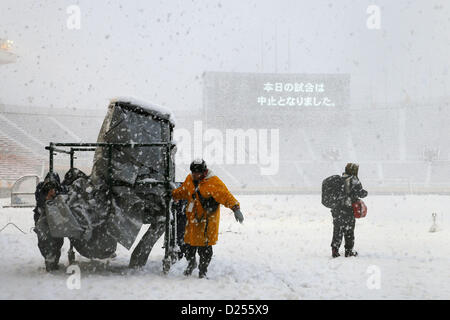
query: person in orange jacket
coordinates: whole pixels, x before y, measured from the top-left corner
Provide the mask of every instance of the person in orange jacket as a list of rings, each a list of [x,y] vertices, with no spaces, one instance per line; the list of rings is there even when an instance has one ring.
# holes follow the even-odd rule
[[[186,213],[187,221],[185,231],[184,241],[187,245],[186,254],[188,265],[184,273],[187,276],[191,275],[193,271],[197,266],[196,257],[196,252],[198,252],[200,258],[199,265],[199,278],[205,278],[213,253],[212,246],[216,244],[218,238],[220,215],[220,204],[233,210],[235,218],[238,222],[242,223],[244,219],[240,209],[240,204],[229,191],[224,183],[209,169],[208,169],[204,160],[201,159],[192,161],[190,167],[191,172],[180,187],[172,191],[173,200],[187,200]]]

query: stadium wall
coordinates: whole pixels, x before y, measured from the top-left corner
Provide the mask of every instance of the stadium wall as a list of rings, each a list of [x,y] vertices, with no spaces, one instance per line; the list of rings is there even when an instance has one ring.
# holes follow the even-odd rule
[[[210,167],[220,176],[233,192],[244,194],[263,193],[291,194],[296,193],[319,193],[322,180],[329,175],[341,173],[347,161],[360,163],[360,177],[363,184],[372,194],[390,194],[433,193],[450,194],[450,144],[445,131],[444,120],[450,118],[449,108],[445,106],[416,106],[412,108],[392,108],[350,109],[342,116],[351,121],[340,130],[329,132],[329,124],[332,119],[321,117],[317,111],[313,111],[303,118],[301,128],[292,120],[286,127],[291,128],[286,135],[279,137],[289,142],[279,151],[286,154],[279,162],[280,171],[274,176],[262,176],[258,166],[245,164],[209,163]],[[28,156],[41,163],[40,168],[35,170],[36,174],[42,178],[48,170],[48,152],[43,148],[50,142],[95,142],[106,111],[100,110],[70,110],[64,109],[0,105],[0,114],[1,130],[10,138],[17,141],[17,150],[24,147],[29,152]],[[193,138],[196,134],[195,122],[204,121],[204,130],[208,130],[207,121],[200,112],[176,112],[177,124],[176,130],[186,130]],[[69,156],[59,154],[55,159],[55,169],[62,177],[69,167]],[[75,166],[89,174],[92,166],[92,152],[75,160]],[[193,151],[184,162],[177,161],[177,180],[182,181],[188,172],[188,161],[196,155]],[[0,195],[5,195],[15,179],[0,178]],[[78,136],[82,141],[74,141],[74,135]],[[243,153],[248,153],[249,149],[246,145]],[[195,149],[193,140],[190,148]],[[359,127],[353,124],[360,123]]]

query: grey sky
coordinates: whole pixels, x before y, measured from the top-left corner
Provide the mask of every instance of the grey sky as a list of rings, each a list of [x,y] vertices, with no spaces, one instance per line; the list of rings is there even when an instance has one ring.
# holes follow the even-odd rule
[[[15,41],[15,50],[20,56],[18,63],[0,66],[0,102],[20,105],[89,108],[105,108],[110,97],[131,95],[176,109],[200,108],[202,101],[202,85],[201,76],[204,71],[319,73],[350,73],[352,78],[351,95],[354,104],[369,105],[371,98],[377,103],[401,103],[407,101],[433,101],[448,96],[450,58],[450,3],[446,1],[296,1],[292,0],[264,1],[147,1],[129,1],[1,0],[0,5],[0,38],[8,38]],[[370,30],[366,27],[367,7],[373,3],[381,8],[381,30]],[[67,7],[74,4],[81,8],[81,30],[69,30],[66,25],[69,16],[66,12]]]

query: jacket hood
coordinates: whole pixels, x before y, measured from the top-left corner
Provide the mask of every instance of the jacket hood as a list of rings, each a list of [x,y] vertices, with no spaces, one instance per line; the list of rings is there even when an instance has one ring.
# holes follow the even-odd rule
[[[64,179],[62,183],[64,185],[70,185],[76,180],[79,178],[86,178],[87,180],[88,176],[85,173],[77,168],[72,168],[65,174]]]
[[[215,176],[216,176],[214,172],[210,169],[206,169],[208,170],[208,172],[204,179],[203,180],[211,178]],[[190,174],[192,178],[192,173],[190,173]]]
[[[358,164],[354,163],[347,163],[346,167],[345,168],[345,173],[350,175],[357,176],[358,176],[359,166]]]
[[[48,190],[54,188],[58,190],[60,190],[61,186],[60,178],[58,174],[54,172],[49,172],[46,176],[43,182],[43,187]]]
[[[208,172],[205,178],[206,179],[208,179],[212,177],[216,176],[212,170],[210,169],[208,169]]]

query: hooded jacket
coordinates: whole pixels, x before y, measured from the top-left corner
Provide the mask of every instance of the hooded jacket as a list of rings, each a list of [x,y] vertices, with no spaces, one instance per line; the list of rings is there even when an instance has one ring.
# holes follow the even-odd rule
[[[172,191],[174,200],[187,200],[186,213],[187,221],[184,242],[193,246],[204,246],[215,245],[218,239],[220,215],[220,205],[213,213],[207,213],[202,206],[198,196],[196,194],[195,186],[192,175],[190,173],[180,187]],[[198,190],[203,198],[208,198],[213,197],[215,201],[230,209],[240,204],[229,191],[224,183],[215,175],[209,170],[205,178],[198,182]]]
[[[55,189],[57,195],[61,192],[61,184],[60,179],[58,174],[53,172],[48,172],[46,176],[43,181],[39,183],[36,187],[35,194],[36,205],[34,209],[34,219],[36,223],[40,216],[45,212],[44,208],[47,194],[51,189]]]
[[[352,203],[354,203],[357,199],[366,197],[368,193],[366,190],[364,190],[360,181],[357,176],[348,174],[347,173],[343,173],[342,177],[344,180],[344,189],[346,196],[343,203],[345,207],[352,207]]]

